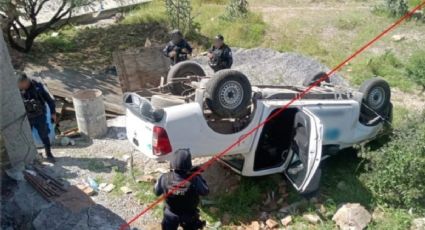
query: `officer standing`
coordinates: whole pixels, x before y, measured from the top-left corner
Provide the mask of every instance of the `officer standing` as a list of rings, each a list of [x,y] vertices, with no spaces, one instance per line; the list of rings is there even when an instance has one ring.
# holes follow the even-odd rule
[[[182,61],[188,60],[188,56],[192,53],[192,48],[188,42],[184,39],[183,35],[180,31],[176,29],[171,32],[171,40],[166,46],[163,50],[164,55],[169,58],[170,58],[171,64],[172,65],[174,65]]]
[[[52,119],[56,123],[55,103],[53,99],[50,95],[45,89],[42,83],[36,81],[27,77],[27,76],[24,72],[18,76],[18,87],[20,91],[24,104],[31,128],[35,128],[37,131],[44,146],[47,160],[53,163],[55,159],[52,154],[51,149],[51,145],[49,137],[49,131],[50,133],[48,122],[46,116],[46,104],[48,105],[50,110]]]
[[[200,201],[199,196],[203,196],[209,194],[209,189],[204,179],[199,175],[196,176],[183,184],[180,184],[189,177],[192,170],[191,153],[186,149],[180,149],[175,152],[171,160],[170,165],[171,169],[169,173],[166,173],[160,176],[155,186],[154,191],[157,196],[165,194],[172,190],[174,191],[170,196],[166,197],[166,203],[162,225],[162,230],[177,230],[179,225],[185,230],[196,230],[201,229],[205,226],[205,222],[201,221],[197,207]],[[178,187],[174,190],[173,190],[176,186]]]
[[[212,47],[212,48],[209,49],[208,54],[209,61],[208,63],[211,68],[216,72],[223,69],[230,69],[233,63],[232,51],[231,51],[230,47],[225,44],[224,41],[224,37],[221,35],[217,35],[214,39],[214,43]]]

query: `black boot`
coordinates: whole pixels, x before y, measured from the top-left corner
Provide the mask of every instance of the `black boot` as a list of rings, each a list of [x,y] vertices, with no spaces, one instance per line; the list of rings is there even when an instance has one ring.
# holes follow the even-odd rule
[[[55,163],[56,161],[53,155],[52,154],[52,153],[50,148],[46,148],[46,153],[47,161],[51,163]]]

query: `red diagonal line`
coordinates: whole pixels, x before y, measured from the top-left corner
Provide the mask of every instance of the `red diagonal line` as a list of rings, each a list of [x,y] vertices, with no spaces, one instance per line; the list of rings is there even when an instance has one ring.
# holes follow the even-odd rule
[[[424,1],[412,10],[403,16],[383,31],[377,36],[373,39],[364,45],[354,53],[318,80],[316,81],[303,91],[293,98],[286,104],[281,108],[275,112],[274,112],[265,120],[245,134],[235,142],[229,146],[224,150],[218,154],[214,156],[206,162],[196,171],[187,178],[175,186],[169,191],[165,194],[152,203],[141,212],[133,218],[127,223],[122,225],[119,230],[123,230],[140,217],[146,213],[175,192],[178,188],[178,187],[183,185],[189,181],[209,167],[209,166],[242,142],[244,140],[268,122],[288,108],[292,104],[297,100],[301,99],[315,87],[319,85],[321,82],[326,80],[330,78],[330,76],[340,69],[347,63],[353,59],[365,50],[370,46],[380,39],[390,31],[399,25],[405,20],[411,17],[416,11],[420,9],[425,5],[425,1]]]

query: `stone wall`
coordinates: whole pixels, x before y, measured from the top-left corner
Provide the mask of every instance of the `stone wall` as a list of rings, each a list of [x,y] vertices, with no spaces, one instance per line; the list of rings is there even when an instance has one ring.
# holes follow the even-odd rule
[[[9,159],[9,162],[13,167],[21,163],[28,163],[32,161],[36,155],[36,149],[32,137],[28,121],[20,94],[17,85],[8,50],[4,40],[2,31],[0,29],[0,109],[0,131],[2,143],[7,151],[8,157],[2,156],[2,159]],[[2,162],[2,170],[5,165]],[[1,152],[4,154],[5,150]]]

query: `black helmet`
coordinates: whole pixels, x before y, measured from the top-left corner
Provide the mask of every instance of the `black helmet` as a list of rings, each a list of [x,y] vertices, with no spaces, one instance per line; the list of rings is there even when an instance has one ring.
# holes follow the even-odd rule
[[[173,43],[175,43],[175,44],[180,42],[183,38],[183,35],[181,31],[177,29],[174,29],[174,30],[170,32],[171,40],[172,38]]]
[[[224,41],[224,37],[220,34],[217,34],[219,35],[216,35],[215,39],[218,40]]]
[[[24,72],[16,72],[16,75],[18,75],[17,80],[17,82],[21,82],[29,80],[29,79],[26,73]]]
[[[176,151],[172,157],[170,164],[171,170],[184,173],[190,171],[192,168],[191,155],[189,149],[180,149]]]

